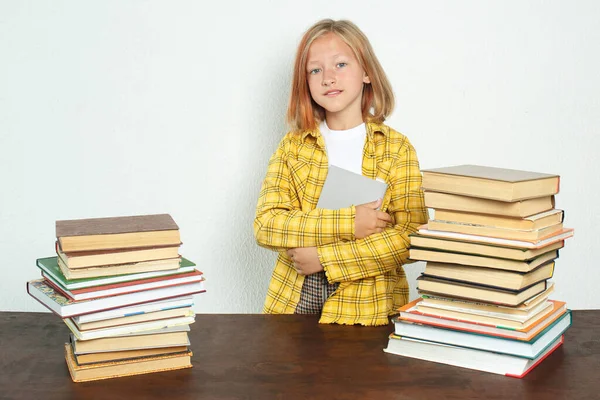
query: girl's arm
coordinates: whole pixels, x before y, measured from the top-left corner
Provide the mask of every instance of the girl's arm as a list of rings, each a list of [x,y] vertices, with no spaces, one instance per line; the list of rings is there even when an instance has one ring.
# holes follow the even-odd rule
[[[290,139],[286,136],[270,159],[266,176],[261,188],[254,223],[254,235],[259,245],[274,250],[283,251],[289,248],[321,246],[330,244],[342,240],[354,240],[355,226],[355,206],[349,207],[337,210],[317,209],[307,212],[301,211],[299,202],[286,160],[286,144]]]
[[[405,154],[397,160],[396,171],[390,185],[392,189],[392,195],[387,211],[394,219],[394,225],[385,229],[382,233],[373,234],[365,238],[351,241],[342,241],[318,246],[319,258],[328,278],[329,282],[353,281],[383,274],[405,263],[408,258],[409,234],[415,232],[419,226],[427,222],[427,214],[421,188],[421,176],[415,150],[409,143],[405,150]]]

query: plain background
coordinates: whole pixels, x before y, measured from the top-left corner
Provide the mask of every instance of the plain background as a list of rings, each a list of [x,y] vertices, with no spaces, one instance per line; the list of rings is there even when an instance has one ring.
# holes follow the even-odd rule
[[[254,209],[269,157],[286,130],[284,115],[288,99],[294,53],[303,32],[320,18],[351,19],[367,34],[392,83],[398,104],[387,124],[407,135],[417,150],[422,169],[469,163],[561,174],[561,188],[556,207],[565,209],[565,225],[577,231],[562,251],[555,270],[555,298],[566,301],[571,309],[600,308],[597,261],[599,184],[597,153],[600,149],[600,2],[594,1],[276,1],[0,1],[0,249],[2,260],[0,311],[41,311],[45,309],[25,293],[26,281],[40,277],[34,259],[53,255],[55,220],[169,212],[179,224],[183,242],[182,255],[196,262],[205,275],[208,292],[197,297],[196,311],[210,313],[260,313],[276,255],[255,245],[252,230]],[[414,281],[424,266],[420,263],[406,266],[414,299]]]

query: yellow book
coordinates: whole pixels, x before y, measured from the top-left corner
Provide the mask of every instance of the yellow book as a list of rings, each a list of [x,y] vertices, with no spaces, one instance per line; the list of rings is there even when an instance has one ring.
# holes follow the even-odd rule
[[[65,278],[69,280],[93,278],[106,277],[111,277],[117,275],[121,275],[171,270],[172,271],[179,269],[181,265],[181,257],[177,258],[158,260],[147,261],[129,264],[113,265],[109,265],[98,267],[93,267],[73,269],[67,267],[63,259],[59,256],[57,260],[58,265]]]
[[[72,339],[74,349],[77,354],[81,354],[101,352],[110,352],[134,350],[153,348],[184,346],[189,346],[190,344],[187,331],[174,332],[151,334],[144,334],[103,338],[83,341]]]
[[[435,220],[429,220],[428,225],[429,229],[436,231],[452,232],[475,235],[515,240],[532,241],[537,241],[548,237],[563,229],[563,224],[559,223],[539,229],[533,230],[523,230],[503,228],[496,227],[461,223],[449,221]]]
[[[499,216],[473,213],[439,209],[434,211],[436,220],[466,224],[484,226],[493,226],[499,228],[523,230],[536,230],[540,229],[563,222],[564,214],[562,210],[554,209],[529,216],[524,218]]]
[[[554,261],[549,261],[526,273],[496,269],[474,266],[469,266],[457,264],[451,264],[432,262],[427,262],[424,274],[431,277],[453,280],[453,281],[470,283],[511,290],[522,290],[541,281],[549,279],[553,276],[554,268]]]
[[[543,264],[558,257],[558,250],[550,251],[530,260],[522,261],[490,257],[486,257],[470,254],[466,254],[441,251],[411,247],[409,250],[409,258],[413,260],[465,265],[510,271],[529,272]]]
[[[428,191],[424,191],[425,206],[436,210],[441,209],[483,214],[488,214],[502,216],[523,218],[546,211],[553,209],[555,204],[554,196],[548,196],[511,202],[507,202],[489,199],[485,199],[454,194]]]
[[[178,347],[157,348],[123,351],[110,352],[92,353],[78,355],[74,355],[78,365],[93,364],[111,361],[115,361],[148,358],[146,357],[153,356],[177,353],[184,353],[188,351],[188,346],[176,346]]]
[[[530,249],[515,247],[510,247],[485,243],[480,243],[450,238],[445,238],[421,235],[417,234],[410,235],[411,249],[418,248],[439,252],[460,253],[475,256],[499,258],[524,262],[540,256],[545,253],[562,248],[564,245],[564,241],[558,241],[536,249]],[[447,260],[438,260],[447,262]]]

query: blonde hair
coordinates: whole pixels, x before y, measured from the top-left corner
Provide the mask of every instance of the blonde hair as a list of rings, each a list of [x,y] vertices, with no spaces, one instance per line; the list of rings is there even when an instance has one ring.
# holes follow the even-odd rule
[[[365,73],[370,78],[370,83],[364,84],[361,107],[363,120],[381,123],[389,116],[394,106],[394,96],[390,83],[373,50],[367,37],[355,24],[347,20],[341,20],[323,19],[315,24],[306,31],[301,40],[297,50],[294,68],[291,93],[287,113],[287,121],[293,131],[302,131],[316,128],[318,123],[325,119],[325,110],[312,99],[308,85],[306,68],[308,60],[308,51],[312,43],[318,38],[329,33],[334,33],[350,47]]]

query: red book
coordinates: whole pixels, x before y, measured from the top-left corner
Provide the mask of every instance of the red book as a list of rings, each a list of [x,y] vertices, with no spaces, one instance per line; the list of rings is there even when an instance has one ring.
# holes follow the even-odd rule
[[[111,284],[86,288],[69,290],[62,287],[59,283],[54,281],[50,276],[42,273],[48,284],[66,297],[76,301],[94,299],[148,290],[173,286],[199,282],[204,280],[202,271],[195,270],[191,272],[175,275],[170,275],[125,282]]]

